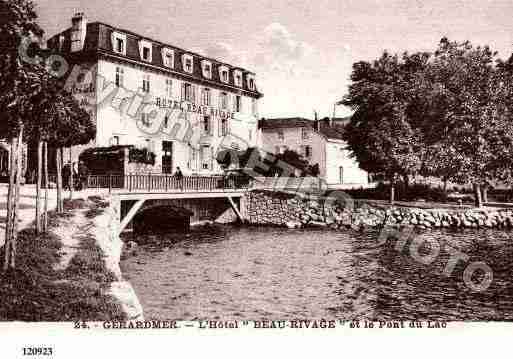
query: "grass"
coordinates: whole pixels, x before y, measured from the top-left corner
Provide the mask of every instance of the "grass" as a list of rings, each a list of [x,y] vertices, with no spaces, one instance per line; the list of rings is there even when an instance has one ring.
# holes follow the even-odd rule
[[[79,250],[66,269],[62,271],[57,271],[53,269],[60,259],[59,251],[62,246],[61,241],[53,235],[37,235],[33,229],[23,231],[19,233],[16,261],[16,270],[0,274],[0,321],[88,321],[121,320],[126,319],[116,299],[105,294],[108,284],[115,280],[114,274],[107,270],[101,249],[96,244],[95,239],[84,233]],[[59,217],[68,217],[69,213],[63,216],[52,214],[49,220],[50,225],[58,225]],[[78,208],[88,204],[75,202],[71,207]],[[3,247],[0,251],[0,259],[4,256]]]

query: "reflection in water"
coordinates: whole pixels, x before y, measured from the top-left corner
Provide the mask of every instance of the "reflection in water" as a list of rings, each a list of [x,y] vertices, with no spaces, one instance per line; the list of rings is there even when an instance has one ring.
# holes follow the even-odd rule
[[[138,256],[123,262],[123,271],[134,287],[144,308],[146,318],[166,320],[227,319],[319,319],[323,318],[383,320],[513,320],[512,259],[511,232],[488,231],[451,233],[447,232],[423,232],[415,235],[438,240],[442,248],[440,256],[429,266],[414,261],[409,254],[409,243],[401,253],[395,250],[393,240],[376,247],[378,232],[361,233],[320,230],[292,230],[269,228],[212,227],[193,230],[190,234],[148,238],[149,242],[140,248]],[[484,292],[474,293],[466,287],[462,277],[465,266],[474,261],[484,261],[493,269],[494,279],[492,285]],[[442,275],[449,257],[446,247],[456,249],[469,256],[469,260],[458,264],[450,277]]]

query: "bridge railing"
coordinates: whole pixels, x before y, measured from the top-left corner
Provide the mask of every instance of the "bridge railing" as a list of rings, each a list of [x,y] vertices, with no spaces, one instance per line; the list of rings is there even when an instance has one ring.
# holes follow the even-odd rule
[[[154,191],[175,192],[208,192],[232,190],[241,190],[249,188],[252,184],[238,177],[212,176],[185,176],[181,178],[172,175],[150,174],[145,175],[90,175],[87,179],[87,188],[93,188],[115,190],[124,190],[130,192],[150,192]]]

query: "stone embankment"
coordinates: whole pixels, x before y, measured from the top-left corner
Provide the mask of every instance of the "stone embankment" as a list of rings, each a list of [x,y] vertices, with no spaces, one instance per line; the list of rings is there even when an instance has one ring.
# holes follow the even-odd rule
[[[373,227],[387,225],[409,225],[425,229],[434,228],[513,228],[513,209],[444,209],[396,208],[381,207],[364,204],[356,208],[341,208],[333,201],[312,200],[282,193],[262,191],[254,191],[249,194],[247,211],[250,224],[259,225],[271,225],[286,226],[290,228],[313,226],[329,227],[334,229],[343,228],[359,229],[363,227]]]
[[[97,242],[103,253],[106,266],[114,275],[117,280],[110,284],[109,294],[118,300],[128,320],[143,320],[143,309],[133,288],[129,282],[124,279],[120,268],[120,264],[123,247],[123,243],[119,236],[120,214],[119,198],[112,196],[109,198],[105,199],[105,204],[102,209],[95,214],[94,223],[90,230]]]

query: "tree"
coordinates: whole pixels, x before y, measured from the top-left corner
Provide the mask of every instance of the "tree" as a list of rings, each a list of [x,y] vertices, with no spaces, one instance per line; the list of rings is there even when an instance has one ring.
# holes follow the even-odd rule
[[[32,98],[41,91],[39,74],[44,70],[38,66],[25,63],[20,57],[18,51],[23,40],[28,37],[38,37],[42,35],[42,30],[36,23],[37,16],[34,10],[34,5],[31,1],[23,0],[7,0],[0,2],[0,43],[2,47],[0,53],[0,110],[4,117],[0,127],[0,132],[5,139],[11,140],[10,180],[9,184],[7,210],[7,220],[4,252],[5,250],[4,270],[14,269],[15,263],[17,232],[17,217],[22,167],[21,154],[24,133],[31,130],[26,125],[25,121],[32,108]]]
[[[474,46],[469,42],[451,42],[444,37],[435,53],[430,69],[432,80],[437,91],[433,97],[437,104],[444,104],[438,107],[439,114],[435,117],[426,137],[430,138],[431,166],[434,173],[458,183],[473,183],[475,190],[477,207],[482,206],[482,190],[490,181],[494,181],[508,173],[509,162],[504,160],[503,153],[511,155],[513,139],[513,129],[511,119],[512,104],[511,99],[511,75],[506,67],[495,66],[498,61],[497,54],[488,47]]]
[[[396,179],[398,175],[402,176],[407,185],[409,176],[419,173],[422,165],[424,153],[422,132],[418,120],[418,114],[425,105],[423,97],[419,95],[425,86],[424,73],[429,57],[429,53],[403,54],[402,59],[395,55],[391,55],[385,52],[380,58],[372,62],[359,62],[354,64],[351,77],[352,83],[349,89],[349,94],[344,98],[343,103],[355,111],[344,133],[344,138],[357,161],[360,167],[368,172],[382,174],[391,182],[391,190],[390,201],[394,202],[394,188]]]

